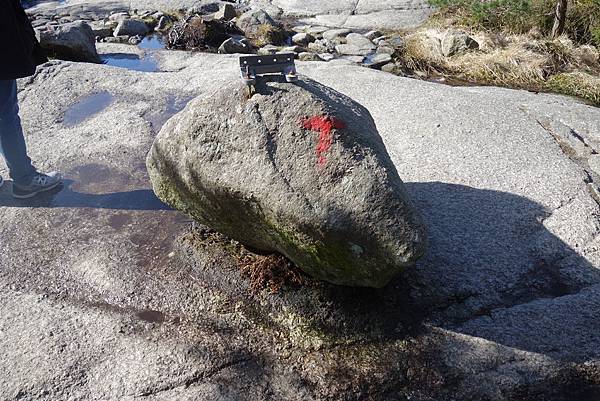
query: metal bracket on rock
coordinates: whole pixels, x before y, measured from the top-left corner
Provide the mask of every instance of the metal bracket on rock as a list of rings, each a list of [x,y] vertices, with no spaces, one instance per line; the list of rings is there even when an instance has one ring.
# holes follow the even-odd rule
[[[284,77],[286,82],[291,83],[298,80],[294,59],[295,55],[292,53],[284,53],[262,56],[241,56],[239,60],[240,64],[240,70],[242,81],[248,86],[251,96],[254,92],[254,87],[260,78],[279,75]]]

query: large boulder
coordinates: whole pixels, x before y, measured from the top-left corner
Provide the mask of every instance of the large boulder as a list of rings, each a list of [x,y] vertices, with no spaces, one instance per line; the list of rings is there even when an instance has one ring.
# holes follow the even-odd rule
[[[57,26],[48,25],[43,30],[36,30],[37,37],[42,47],[50,57],[66,60],[82,62],[89,62],[100,63],[101,61],[96,49],[95,36],[90,26],[85,21],[75,21],[77,22],[68,23]]]
[[[312,276],[337,284],[353,286],[382,287],[403,268],[410,265],[424,253],[426,241],[425,229],[409,198],[368,111],[357,103],[335,91],[312,81],[303,81],[296,85],[272,82],[258,84],[255,95],[248,100],[242,83],[231,83],[211,96],[195,99],[180,113],[167,122],[157,137],[148,156],[147,165],[155,193],[168,204],[187,213],[195,219],[255,249],[283,254]]]

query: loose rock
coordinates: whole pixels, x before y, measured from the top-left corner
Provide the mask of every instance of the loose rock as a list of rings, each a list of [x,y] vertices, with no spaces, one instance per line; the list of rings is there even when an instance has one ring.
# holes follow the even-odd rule
[[[475,49],[479,48],[479,43],[464,32],[449,32],[442,38],[441,45],[441,49],[443,56],[449,57],[458,53],[471,49]]]
[[[316,40],[315,37],[307,33],[298,33],[292,36],[292,42],[300,46],[306,46],[310,43],[314,42]]]
[[[168,121],[159,134],[148,156],[147,164],[154,190],[162,200],[224,234],[256,249],[282,253],[314,277],[341,285],[380,287],[423,254],[425,247],[425,230],[388,155],[371,116],[365,108],[337,92],[312,81],[304,81],[298,85],[274,83],[256,85],[257,94],[247,101],[244,86],[236,81],[208,98],[199,98],[188,105],[185,110]]]
[[[231,4],[224,4],[214,16],[215,19],[225,20],[228,21],[232,19],[237,17],[237,13],[235,7]]]
[[[113,33],[114,36],[134,36],[138,35],[143,36],[147,34],[150,30],[144,21],[136,19],[126,19],[119,22]]]
[[[336,38],[340,37],[344,37],[350,33],[353,32],[349,29],[331,29],[326,31],[322,34],[324,39],[330,40],[334,40]]]
[[[366,67],[367,66],[373,68],[379,68],[386,64],[387,64],[392,61],[392,58],[390,54],[382,53],[377,53],[377,54],[367,57],[364,63]]]
[[[239,40],[234,38],[229,38],[221,44],[222,45],[218,48],[218,52],[222,54],[243,53],[248,54],[253,52],[252,46],[248,39],[244,38]]]
[[[86,22],[78,21],[57,26],[49,26],[45,29],[36,31],[39,41],[43,49],[47,52],[49,56],[65,60],[89,62],[99,63],[101,61],[96,49],[95,42],[95,36],[89,25]]]

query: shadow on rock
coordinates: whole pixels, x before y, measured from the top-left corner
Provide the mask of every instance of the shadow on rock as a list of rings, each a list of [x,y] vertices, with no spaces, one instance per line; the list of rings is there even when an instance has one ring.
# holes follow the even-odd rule
[[[429,310],[427,319],[440,326],[523,350],[545,354],[561,359],[584,360],[600,356],[600,339],[592,331],[596,324],[600,293],[593,285],[600,282],[600,271],[577,252],[547,229],[542,222],[552,215],[550,211],[532,200],[509,193],[438,182],[423,183],[407,183],[407,189],[423,216],[430,234],[430,248],[425,257],[419,261],[415,269],[406,270],[405,277],[412,287],[411,301]]]
[[[478,325],[471,320],[489,315],[494,308],[506,308],[543,299],[549,303],[555,298],[576,293],[586,286],[572,277],[585,278],[589,285],[600,281],[600,271],[544,227],[542,221],[549,213],[544,207],[528,199],[512,194],[438,182],[406,184],[408,191],[422,213],[431,232],[431,249],[416,268],[411,268],[383,289],[351,288],[313,281],[299,288],[286,288],[275,295],[266,291],[252,295],[248,280],[241,275],[230,241],[226,239],[221,243],[195,236],[183,245],[202,278],[232,299],[244,303],[248,314],[259,323],[285,329],[296,341],[334,344],[365,340],[371,341],[392,340],[415,335],[423,322],[478,336],[528,351],[542,352],[549,342],[548,332],[554,333],[551,342],[558,344],[588,337],[584,350],[594,345],[600,350],[600,341],[572,331],[595,327],[591,306],[573,299],[572,308],[585,308],[574,316],[557,319],[550,323],[540,319],[538,323],[532,323],[524,309],[522,320],[514,317],[510,322],[515,333],[506,334],[506,321],[495,322],[488,317]],[[552,305],[542,303],[535,310],[540,313]],[[577,341],[566,349],[575,352]]]

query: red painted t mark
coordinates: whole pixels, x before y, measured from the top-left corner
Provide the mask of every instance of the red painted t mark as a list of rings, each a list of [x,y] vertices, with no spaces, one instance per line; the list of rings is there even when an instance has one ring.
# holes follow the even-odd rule
[[[344,122],[331,116],[313,116],[302,119],[302,124],[303,128],[319,132],[319,139],[316,148],[316,152],[319,165],[323,165],[326,163],[326,159],[324,155],[330,148],[333,142],[333,136],[332,129],[341,129],[345,128]]]

